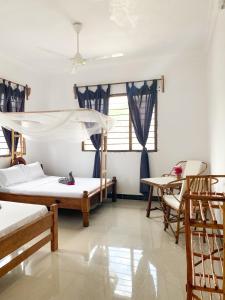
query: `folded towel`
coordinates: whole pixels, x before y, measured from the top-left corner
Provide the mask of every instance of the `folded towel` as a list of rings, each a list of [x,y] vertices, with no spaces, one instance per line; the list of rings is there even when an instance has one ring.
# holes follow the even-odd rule
[[[75,180],[72,174],[72,171],[70,172],[68,177],[65,177],[59,178],[58,182],[62,184],[71,185],[75,185]]]

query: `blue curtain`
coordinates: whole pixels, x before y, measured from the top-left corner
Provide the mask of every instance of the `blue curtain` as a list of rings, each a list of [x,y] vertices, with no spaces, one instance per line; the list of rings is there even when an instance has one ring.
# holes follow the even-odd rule
[[[25,91],[24,87],[22,91],[20,90],[18,84],[15,89],[12,87],[10,82],[9,81],[7,85],[4,79],[3,81],[0,85],[0,111],[5,112],[22,112],[24,111],[25,99]],[[11,131],[4,128],[2,128],[5,139],[10,152],[12,151],[12,138]],[[18,138],[15,138],[15,151],[17,148],[18,142]]]
[[[104,90],[102,86],[98,84],[96,91],[91,91],[87,86],[83,93],[79,91],[79,90],[76,86],[75,94],[77,95],[80,108],[84,108],[93,109],[106,115],[108,115],[109,100],[110,94],[110,85],[107,86],[106,90]],[[100,178],[100,156],[101,138],[101,134],[95,134],[90,137],[90,138],[95,149],[96,149],[94,165],[93,176],[95,178]]]
[[[143,147],[141,155],[140,178],[149,178],[150,176],[149,160],[148,153],[146,146],[154,107],[156,106],[157,100],[157,80],[154,80],[149,86],[145,80],[143,87],[137,88],[134,83],[129,84],[129,83],[126,84],[128,100],[129,109],[134,130],[138,141]],[[146,195],[149,191],[149,187],[146,185],[140,184],[140,192]]]

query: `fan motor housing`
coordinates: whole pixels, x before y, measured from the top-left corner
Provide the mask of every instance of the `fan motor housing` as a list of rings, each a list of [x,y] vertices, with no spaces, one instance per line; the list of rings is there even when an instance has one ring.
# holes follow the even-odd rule
[[[80,22],[74,22],[73,25],[74,28],[77,33],[79,33],[81,31],[82,27],[82,23]]]

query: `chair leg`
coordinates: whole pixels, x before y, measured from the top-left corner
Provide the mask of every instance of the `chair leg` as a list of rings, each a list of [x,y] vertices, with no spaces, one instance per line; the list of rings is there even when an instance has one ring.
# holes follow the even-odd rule
[[[175,242],[177,245],[179,241],[180,227],[180,217],[181,213],[179,210],[177,217],[177,228],[175,236]]]
[[[166,221],[164,225],[165,226],[164,228],[165,232],[167,230],[169,226],[169,222],[171,209],[169,206],[166,206]]]
[[[151,208],[153,193],[153,186],[150,186],[148,198],[148,203],[146,211],[146,217],[150,218],[148,217],[150,217]]]
[[[195,217],[197,221],[199,217],[199,213],[197,212],[196,212],[196,216]],[[196,228],[195,226],[194,230],[198,229]]]
[[[168,206],[163,202],[162,201],[162,205],[164,217],[164,230],[165,232],[168,227],[168,220],[169,222],[168,217]]]
[[[207,228],[203,227],[203,243],[206,243],[206,229]],[[205,209],[204,212],[205,220],[207,217],[207,212]]]
[[[168,207],[168,216],[167,214],[168,217],[168,221],[170,219],[171,207]],[[169,226],[169,224],[167,224],[167,229]]]

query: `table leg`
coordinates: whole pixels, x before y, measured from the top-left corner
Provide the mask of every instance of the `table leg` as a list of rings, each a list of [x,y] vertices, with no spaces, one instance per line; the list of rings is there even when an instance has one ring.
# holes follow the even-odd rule
[[[148,198],[148,205],[146,210],[147,212],[146,213],[146,217],[150,217],[151,206],[153,193],[153,186],[150,186]]]

